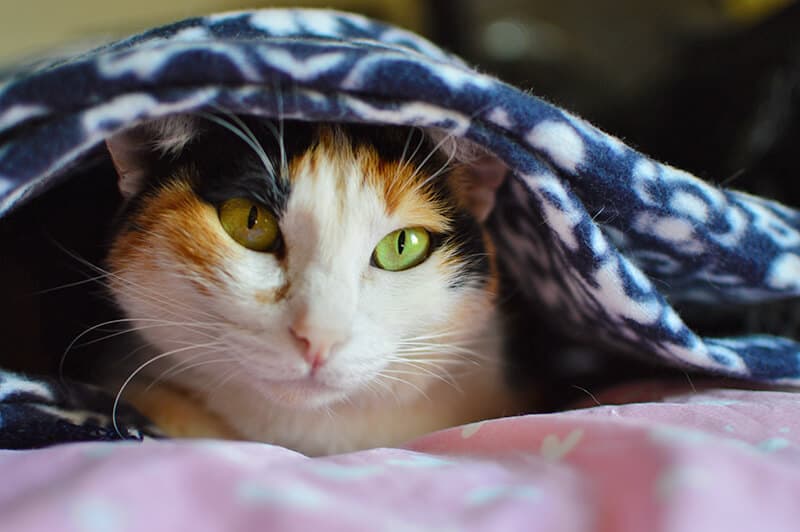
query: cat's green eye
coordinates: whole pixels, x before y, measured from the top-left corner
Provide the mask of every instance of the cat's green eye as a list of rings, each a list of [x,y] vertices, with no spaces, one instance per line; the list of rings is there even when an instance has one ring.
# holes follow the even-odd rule
[[[238,243],[247,248],[256,251],[273,251],[279,242],[279,229],[276,217],[263,205],[245,198],[233,198],[223,202],[219,209],[219,216],[220,222],[225,231]]]
[[[394,231],[383,238],[376,247],[373,254],[373,261],[376,266],[387,271],[400,271],[409,269],[422,263],[429,255],[431,239],[428,231],[420,227],[411,227]]]

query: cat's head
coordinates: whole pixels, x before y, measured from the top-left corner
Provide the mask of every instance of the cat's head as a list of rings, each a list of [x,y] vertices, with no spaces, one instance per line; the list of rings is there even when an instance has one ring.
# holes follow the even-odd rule
[[[496,178],[478,186],[448,137],[410,128],[284,122],[219,115],[172,118],[141,125],[107,141],[127,203],[108,258],[113,296],[157,354],[174,381],[196,392],[228,382],[258,394],[253,398],[299,408],[316,408],[342,401],[386,395],[400,401],[424,391],[428,384],[458,371],[459,365],[481,362],[471,354],[493,315],[497,282],[491,244],[481,226]]]

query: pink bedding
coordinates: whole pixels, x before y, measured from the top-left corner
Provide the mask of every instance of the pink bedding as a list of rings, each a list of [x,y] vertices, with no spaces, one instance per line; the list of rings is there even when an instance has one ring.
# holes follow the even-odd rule
[[[768,391],[709,390],[696,394],[675,395],[658,402],[602,406],[556,414],[502,419],[446,430],[419,439],[400,449],[379,449],[323,458],[309,458],[285,449],[263,444],[208,441],[70,444],[37,451],[0,451],[0,530],[102,532],[146,531],[353,530],[385,531],[437,530],[538,531],[799,531],[800,520],[800,395]]]

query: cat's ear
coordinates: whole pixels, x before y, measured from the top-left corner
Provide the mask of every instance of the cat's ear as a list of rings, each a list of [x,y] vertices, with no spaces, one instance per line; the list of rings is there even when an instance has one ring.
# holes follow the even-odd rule
[[[143,127],[139,126],[115,134],[106,139],[106,144],[118,176],[118,187],[123,198],[127,200],[136,194],[143,188],[146,178],[152,168],[154,153],[152,153],[150,140]]]
[[[139,124],[117,133],[106,139],[106,144],[118,176],[118,186],[123,197],[127,200],[142,190],[156,163],[164,157],[176,157],[198,134],[199,128],[195,118],[186,116],[175,116]]]
[[[451,181],[453,185],[455,194],[461,204],[480,222],[484,222],[494,208],[496,193],[506,178],[509,171],[508,166],[498,158],[480,146],[464,139],[459,139],[454,143],[456,166],[451,174]]]

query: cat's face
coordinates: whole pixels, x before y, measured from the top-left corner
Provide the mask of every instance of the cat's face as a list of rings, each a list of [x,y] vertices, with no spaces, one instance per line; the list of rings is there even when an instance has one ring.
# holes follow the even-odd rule
[[[422,394],[431,382],[451,377],[463,363],[476,363],[469,350],[483,334],[494,310],[495,276],[490,246],[477,220],[466,209],[472,200],[458,192],[454,182],[461,178],[423,132],[405,129],[287,123],[277,132],[279,124],[248,119],[249,128],[229,122],[251,140],[247,141],[209,119],[178,121],[145,128],[109,143],[121,176],[122,188],[133,194],[109,256],[112,294],[149,343],[158,349],[154,376],[164,376],[195,392],[233,385],[240,391],[252,390],[253,401],[266,401],[293,408],[320,408],[344,401],[403,400]],[[160,158],[149,150],[154,144],[174,150]],[[145,143],[134,147],[131,139]]]

